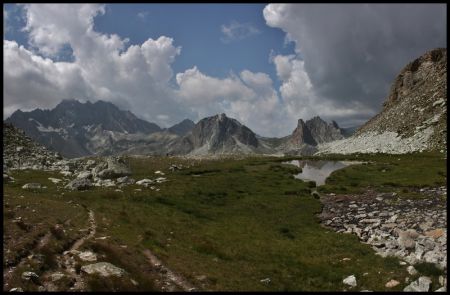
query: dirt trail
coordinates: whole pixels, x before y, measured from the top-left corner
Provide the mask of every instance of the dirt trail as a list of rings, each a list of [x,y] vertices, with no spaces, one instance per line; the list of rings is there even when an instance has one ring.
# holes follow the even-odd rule
[[[94,212],[91,210],[89,210],[89,226],[88,231],[90,232],[86,235],[82,237],[75,242],[70,249],[70,251],[75,250],[76,250],[87,240],[91,238],[95,235],[96,231],[96,225]]]
[[[171,284],[174,284],[180,288],[184,291],[192,292],[190,291],[196,291],[196,288],[190,283],[180,275],[173,272],[167,266],[163,265],[161,261],[148,249],[147,249],[142,252],[148,259],[151,265],[158,270],[160,274],[165,285],[170,287]]]

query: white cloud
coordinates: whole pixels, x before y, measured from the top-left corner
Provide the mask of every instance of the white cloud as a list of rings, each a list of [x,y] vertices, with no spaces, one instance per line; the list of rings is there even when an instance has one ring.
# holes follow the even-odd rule
[[[221,27],[221,31],[223,35],[221,38],[221,42],[228,43],[232,41],[245,39],[251,36],[256,35],[261,33],[261,31],[254,27],[252,24],[248,23],[240,23],[236,21],[232,20],[229,25],[222,25]]]
[[[147,11],[144,11],[140,12],[137,14],[138,18],[142,20],[143,21],[145,21],[149,15],[149,12]]]
[[[8,116],[15,107],[25,109],[40,107],[51,108],[63,98],[86,98],[92,100],[100,99],[112,102],[123,108],[128,109],[146,119],[158,123],[175,122],[189,115],[177,101],[174,91],[168,84],[173,75],[171,64],[181,52],[181,47],[174,46],[172,38],[162,36],[155,40],[150,38],[140,45],[132,45],[126,48],[127,39],[123,39],[116,35],[102,34],[93,30],[93,20],[96,15],[103,14],[105,10],[103,5],[24,5],[27,19],[26,29],[29,33],[29,41],[38,53],[19,47],[15,41],[4,41],[5,54],[4,93],[5,106],[4,116]],[[64,45],[68,45],[73,49],[74,62],[70,63],[55,61],[59,51]],[[171,119],[157,120],[160,113],[169,114]],[[39,53],[43,54],[46,58],[39,56]]]

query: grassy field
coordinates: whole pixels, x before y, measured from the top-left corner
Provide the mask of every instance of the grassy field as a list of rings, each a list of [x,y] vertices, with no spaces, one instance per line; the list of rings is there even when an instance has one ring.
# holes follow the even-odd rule
[[[241,160],[191,160],[167,157],[155,158],[129,158],[135,180],[160,177],[153,172],[159,169],[169,181],[156,185],[154,190],[133,184],[117,192],[115,188],[97,188],[84,192],[65,192],[49,181],[48,177],[62,178],[55,173],[16,172],[11,175],[16,178],[16,184],[5,184],[4,200],[14,206],[25,200],[41,204],[47,210],[29,217],[38,219],[49,214],[48,224],[61,223],[71,216],[78,220],[85,220],[85,210],[72,210],[67,202],[73,201],[95,211],[97,226],[97,237],[109,237],[101,242],[91,241],[84,246],[104,254],[116,265],[127,269],[139,284],[138,290],[152,290],[155,277],[146,265],[142,250],[148,248],[174,271],[180,273],[200,289],[206,290],[249,291],[296,291],[387,290],[384,286],[391,278],[400,281],[400,285],[389,290],[402,290],[405,286],[406,271],[396,258],[381,258],[367,245],[361,244],[356,236],[332,232],[320,226],[315,215],[322,210],[319,201],[310,196],[312,187],[308,184],[292,177],[299,170],[295,167],[280,163],[288,159],[258,157]],[[369,164],[351,166],[333,173],[320,190],[326,192],[357,192],[369,187],[381,190],[398,190],[406,195],[410,187],[445,185],[446,181],[446,163],[439,154],[421,154],[417,155],[332,156],[328,158],[365,161]],[[41,192],[28,192],[21,189],[22,184],[39,181],[48,187]],[[342,283],[343,278],[353,274],[357,277],[358,287],[351,289]],[[5,230],[5,235],[17,235],[19,230],[15,224]],[[101,290],[115,287],[92,284],[91,290]],[[183,165],[183,169],[173,172],[168,169],[171,164]],[[14,217],[4,216],[4,224],[10,222]],[[270,283],[266,284],[260,281],[270,277]],[[80,229],[83,224],[73,226]],[[132,290],[131,285],[123,288]]]

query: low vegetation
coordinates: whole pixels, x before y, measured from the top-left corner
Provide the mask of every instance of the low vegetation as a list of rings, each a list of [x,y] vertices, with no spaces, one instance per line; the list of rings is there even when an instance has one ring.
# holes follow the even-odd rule
[[[4,270],[8,267],[7,263],[17,263],[31,252],[37,253],[38,240],[50,231],[54,246],[44,254],[50,256],[64,250],[79,235],[79,230],[87,227],[87,212],[83,206],[94,211],[97,224],[96,238],[107,237],[102,240],[90,239],[83,247],[99,254],[101,258],[127,270],[129,279],[133,279],[138,285],[116,280],[104,281],[96,277],[89,278],[89,289],[94,291],[113,290],[126,290],[133,291],[158,289],[154,283],[158,276],[148,263],[142,252],[148,248],[173,271],[183,276],[200,290],[255,291],[283,291],[402,290],[405,286],[406,271],[397,258],[383,258],[374,254],[370,246],[360,243],[355,235],[335,233],[321,226],[316,216],[321,210],[321,203],[311,195],[312,185],[294,178],[292,174],[300,172],[296,167],[282,164],[287,158],[256,157],[238,160],[195,160],[167,157],[129,157],[134,180],[160,177],[153,172],[161,170],[169,181],[154,185],[154,189],[133,185],[122,188],[96,188],[82,192],[69,192],[50,182],[47,177],[62,178],[59,174],[47,172],[19,171],[10,174],[17,180],[13,183],[4,183],[4,235],[6,248]],[[446,185],[446,165],[440,154],[418,154],[414,155],[385,155],[329,156],[328,159],[364,160],[365,164],[351,166],[335,172],[319,190],[323,192],[357,192],[369,187],[377,190],[394,189],[401,195],[410,194],[415,187]],[[22,190],[22,185],[30,182],[38,182],[48,188],[36,192]],[[344,285],[341,280],[354,274],[359,284],[354,289]],[[10,280],[9,288],[19,285],[28,290],[35,288],[19,284],[21,272],[15,270],[16,278]],[[402,283],[396,287],[389,289],[384,286],[392,278]],[[27,230],[13,221],[19,216],[31,227]],[[64,224],[65,235],[53,229],[56,224]],[[170,172],[169,167],[173,164],[181,166],[181,170]],[[39,274],[46,270],[29,265],[31,269]],[[423,268],[432,275],[434,270],[424,265]],[[47,268],[56,267],[49,261]]]

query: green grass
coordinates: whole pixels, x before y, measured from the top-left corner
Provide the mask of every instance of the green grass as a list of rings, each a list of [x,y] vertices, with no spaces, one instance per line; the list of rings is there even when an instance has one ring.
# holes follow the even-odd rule
[[[114,188],[95,188],[86,192],[66,192],[61,196],[54,184],[46,182],[48,175],[42,176],[27,172],[16,173],[17,184],[6,186],[6,192],[10,195],[22,194],[37,200],[54,201],[63,204],[72,199],[94,210],[98,224],[97,236],[110,236],[109,246],[127,245],[132,257],[143,264],[142,249],[149,248],[169,267],[200,287],[195,277],[206,275],[208,279],[202,288],[209,290],[244,291],[339,291],[345,288],[341,280],[354,273],[358,282],[357,290],[365,289],[383,291],[385,283],[392,278],[402,282],[395,290],[402,290],[407,273],[396,258],[381,258],[367,245],[360,243],[356,236],[332,232],[320,226],[315,214],[321,211],[321,204],[310,195],[312,185],[294,178],[293,174],[300,172],[295,167],[280,163],[289,159],[255,157],[242,160],[191,160],[163,157],[146,158],[129,158],[135,180],[160,177],[153,172],[160,169],[170,181],[155,185],[160,191],[133,185],[123,188],[123,192],[116,192]],[[335,172],[319,190],[333,192],[357,192],[369,187],[377,189],[395,188],[401,190],[410,187],[442,185],[446,180],[445,162],[438,155],[430,154],[392,156],[386,155],[330,156],[329,159],[341,159],[371,161],[366,165],[355,165]],[[119,253],[96,245],[87,246],[104,252],[116,265],[131,269],[131,275],[143,286],[151,286],[151,282],[137,275],[140,270],[129,264],[132,259],[120,259]],[[20,189],[21,185],[32,180],[48,186],[45,192],[26,192]],[[171,173],[168,169],[171,164],[182,165],[187,168]],[[100,285],[94,281],[92,287],[97,290],[112,288],[117,285]],[[263,285],[260,280],[269,277],[272,283]],[[351,261],[341,261],[345,256]]]

